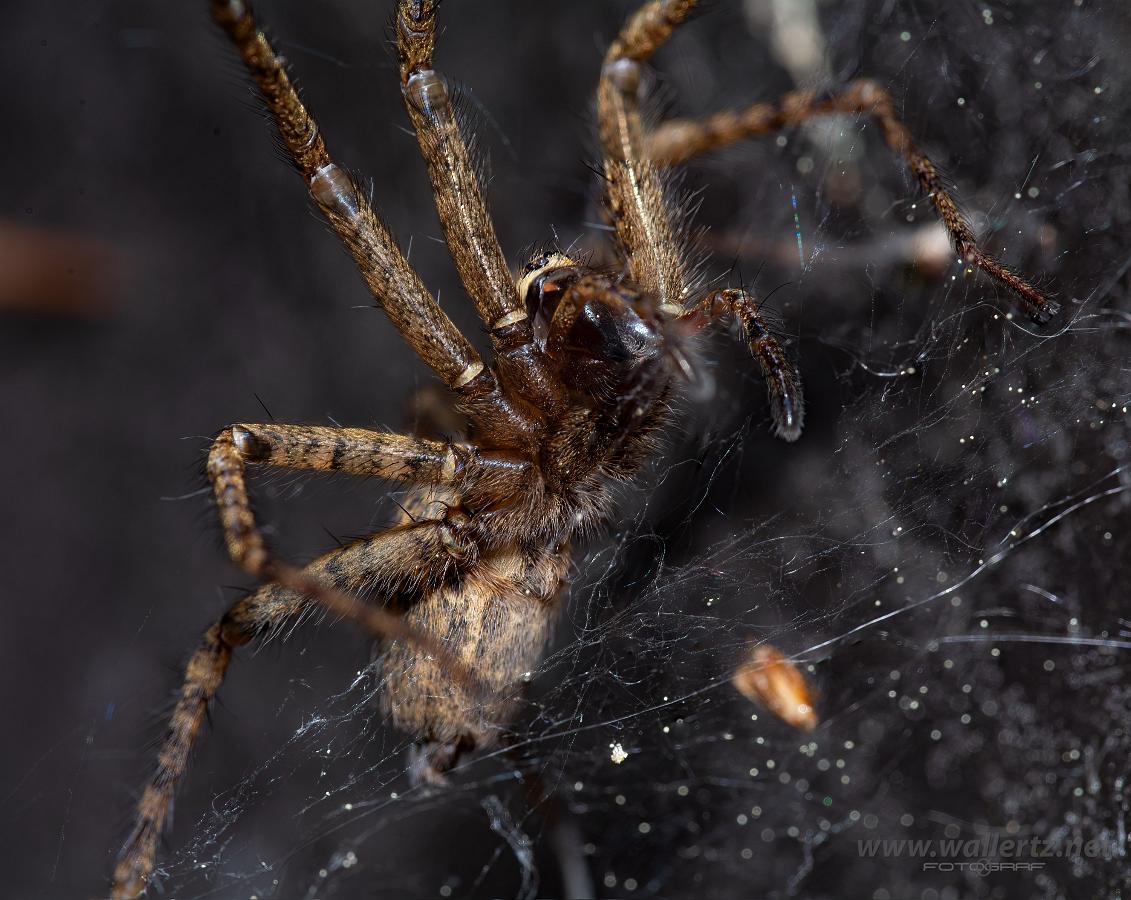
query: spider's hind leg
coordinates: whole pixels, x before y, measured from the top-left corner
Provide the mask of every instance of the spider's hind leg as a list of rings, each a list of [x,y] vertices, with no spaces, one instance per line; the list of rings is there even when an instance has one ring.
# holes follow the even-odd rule
[[[197,740],[211,702],[222,684],[235,648],[247,643],[260,631],[283,623],[297,614],[305,603],[301,595],[291,594],[291,602],[282,599],[283,591],[275,586],[264,586],[255,594],[235,603],[223,617],[206,632],[199,648],[189,660],[158,760],[157,768],[146,787],[139,802],[134,825],[121,851],[113,874],[112,899],[119,900],[138,897],[146,889],[155,867],[157,844],[171,816],[176,789],[187,768],[190,754]]]
[[[270,559],[262,533],[255,521],[246,481],[246,465],[252,465],[376,477],[423,487],[444,487],[473,493],[484,489],[507,497],[527,488],[533,465],[521,456],[505,451],[482,451],[472,444],[369,431],[365,429],[274,424],[234,424],[217,435],[209,452],[207,467],[224,532],[226,546],[233,561],[249,574],[275,578],[277,563]]]
[[[440,577],[436,561],[445,559],[441,524],[435,521],[390,529],[324,555],[307,566],[294,579],[298,587],[267,584],[234,604],[205,634],[201,645],[189,661],[154,772],[139,802],[134,826],[122,850],[113,877],[112,897],[117,900],[133,899],[145,890],[155,867],[158,842],[171,817],[175,792],[186,771],[191,751],[199,738],[210,705],[222,684],[235,649],[293,622],[330,598],[329,611],[356,619],[380,632],[396,637],[398,631],[419,646],[419,630],[396,624],[400,618],[356,598],[359,591],[387,602],[411,591],[423,581],[433,581]],[[428,652],[450,661],[453,655],[434,641],[426,641],[434,646]],[[344,610],[334,606],[335,602],[357,604]],[[392,630],[384,629],[385,617],[394,621]],[[369,619],[369,613],[380,613],[378,620]]]
[[[647,156],[658,166],[680,165],[701,154],[747,138],[764,136],[819,116],[838,114],[859,114],[871,116],[875,120],[888,147],[901,158],[935,207],[953,243],[959,258],[972,268],[980,269],[1017,296],[1030,316],[1040,324],[1059,313],[1059,305],[1019,275],[1002,264],[978,245],[974,232],[931,160],[914,142],[908,130],[898,117],[890,94],[873,80],[859,79],[828,95],[810,91],[794,91],[773,102],[755,104],[742,110],[721,112],[699,119],[674,119],[661,124],[646,137]]]

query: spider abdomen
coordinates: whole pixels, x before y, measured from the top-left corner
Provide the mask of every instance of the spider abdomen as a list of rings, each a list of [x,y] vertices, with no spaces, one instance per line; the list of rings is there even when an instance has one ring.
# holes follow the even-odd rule
[[[509,724],[530,674],[537,669],[557,614],[569,558],[568,546],[529,553],[511,547],[490,552],[449,582],[423,594],[405,613],[405,622],[442,640],[458,659],[474,671],[484,689],[480,695],[455,680],[442,662],[401,641],[390,643],[382,662],[386,682],[382,703],[395,726],[415,738],[419,755],[413,772],[418,779],[438,783],[464,752],[493,745]]]

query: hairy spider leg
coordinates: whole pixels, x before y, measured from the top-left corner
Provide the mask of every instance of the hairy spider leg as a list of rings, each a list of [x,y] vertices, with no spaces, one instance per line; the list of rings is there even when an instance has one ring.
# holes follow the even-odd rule
[[[710,293],[679,318],[699,330],[721,317],[729,316],[738,322],[751,352],[758,364],[767,388],[775,434],[784,440],[793,441],[800,437],[804,417],[803,394],[799,375],[778,341],[774,337],[753,298],[743,289],[721,289]]]
[[[433,68],[437,3],[432,0],[400,0],[395,18],[401,83],[405,104],[427,168],[445,240],[461,280],[488,330],[496,354],[494,365],[508,395],[519,394],[540,411],[551,416],[565,409],[567,393],[536,343],[524,297],[519,296],[489,214],[479,178],[465,139],[460,131],[444,77]]]
[[[630,276],[641,288],[658,298],[661,308],[672,314],[682,313],[689,290],[680,246],[658,168],[644,152],[644,136],[640,108],[642,65],[695,6],[694,0],[667,2],[654,1],[647,3],[631,16],[605,54],[597,92],[599,130],[604,159],[605,203],[616,232],[621,257],[626,261]]]
[[[715,318],[729,313],[739,321],[766,382],[777,436],[792,441],[800,435],[803,416],[802,384],[794,366],[767,327],[750,295],[741,290],[715,291],[687,310],[688,287],[679,245],[658,168],[646,152],[640,109],[641,67],[693,10],[697,0],[654,0],[641,6],[628,20],[605,56],[598,91],[598,111],[605,161],[606,203],[633,280],[660,298],[661,308],[699,329]]]
[[[329,610],[367,626],[379,637],[400,637],[455,666],[456,675],[470,681],[469,675],[433,637],[410,629],[400,618],[336,591],[292,567],[272,559],[252,511],[246,480],[246,465],[249,461],[280,467],[367,475],[422,485],[465,485],[486,479],[503,492],[519,490],[530,465],[501,454],[482,454],[465,444],[461,449],[435,441],[349,429],[304,426],[236,425],[218,434],[208,455],[207,468],[224,533],[226,547],[233,561],[249,574],[269,579],[307,594]],[[467,556],[469,538],[462,533],[463,513],[450,506],[437,522],[437,545],[417,547],[431,566]]]
[[[1059,305],[1019,275],[1006,267],[978,246],[972,229],[931,161],[914,142],[909,132],[896,115],[893,100],[885,89],[872,80],[860,79],[831,94],[803,91],[789,92],[775,102],[757,103],[744,109],[723,111],[700,119],[674,119],[661,124],[646,137],[646,152],[656,165],[669,166],[684,163],[698,155],[743,139],[764,136],[819,116],[842,114],[867,114],[875,120],[888,147],[903,160],[935,207],[953,242],[959,256],[967,265],[981,270],[1019,297],[1029,315],[1040,324],[1059,313]]]
[[[136,821],[115,869],[112,897],[134,897],[146,886],[154,868],[157,841],[171,812],[174,793],[211,701],[220,687],[234,649],[314,605],[364,626],[377,636],[397,639],[421,649],[474,697],[481,687],[469,668],[426,630],[408,624],[399,616],[357,599],[358,590],[391,597],[438,583],[453,558],[459,555],[461,537],[445,519],[402,525],[326,555],[302,570],[271,560],[252,513],[245,481],[245,463],[314,471],[336,471],[432,486],[488,483],[501,490],[516,490],[530,467],[510,454],[482,452],[470,446],[355,429],[267,424],[239,424],[224,430],[216,439],[208,458],[208,473],[213,485],[230,556],[246,571],[275,581],[235,604],[206,634],[202,645],[189,662],[155,772],[140,801]]]
[[[264,584],[254,593],[234,603],[221,619],[206,631],[201,645],[190,659],[154,771],[139,802],[134,824],[122,849],[114,871],[111,895],[114,900],[133,900],[145,890],[155,868],[157,845],[172,813],[175,792],[187,768],[189,757],[207,716],[208,707],[224,680],[234,649],[268,633],[275,632],[314,607],[308,595],[313,584],[321,592],[354,603],[353,592],[394,595],[424,576],[417,561],[443,558],[443,546],[438,523],[431,522],[394,528],[327,554],[309,564],[295,579],[300,582],[298,591],[278,584]],[[366,610],[391,618],[398,631],[405,632],[396,616],[366,605]]]
[[[466,488],[471,485],[505,493],[522,489],[532,465],[515,454],[504,451],[484,451],[471,444],[353,428],[280,424],[243,424],[231,425],[232,438],[245,462],[295,469],[374,477],[420,485]]]
[[[466,144],[458,127],[444,77],[433,69],[436,18],[434,4],[428,0],[402,0],[395,16],[402,93],[427,167],[446,241],[458,272],[482,320],[490,330],[527,318],[525,304],[520,300],[486,206],[482,190]]]
[[[500,391],[492,372],[483,365],[481,358],[438,305],[350,175],[332,161],[319,128],[300,99],[283,62],[254,22],[249,4],[243,0],[212,0],[213,17],[232,39],[277,126],[284,147],[302,175],[315,202],[352,255],[372,294],[408,343],[456,394],[468,414],[490,423],[502,440],[513,446],[530,446],[539,424],[532,411],[516,406]]]

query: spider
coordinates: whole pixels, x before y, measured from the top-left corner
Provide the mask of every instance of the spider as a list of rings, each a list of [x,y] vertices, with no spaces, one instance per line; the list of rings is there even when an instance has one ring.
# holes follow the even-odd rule
[[[174,793],[234,650],[318,607],[359,622],[384,640],[385,711],[414,742],[411,770],[417,781],[440,783],[465,754],[498,743],[514,715],[524,674],[536,668],[562,600],[573,538],[595,527],[611,510],[610,484],[634,477],[670,414],[670,398],[692,371],[688,353],[700,332],[722,318],[737,323],[767,385],[774,432],[788,442],[801,434],[804,406],[798,372],[745,289],[699,289],[687,265],[674,206],[666,196],[662,170],[709,150],[828,114],[868,114],[932,200],[962,260],[1011,289],[1032,317],[1042,323],[1059,310],[1052,300],[983,251],[933,166],[897,119],[891,97],[873,81],[857,80],[827,95],[798,90],[774,102],[645,129],[640,112],[643,66],[697,7],[697,0],[649,0],[630,16],[604,56],[596,98],[604,208],[615,237],[616,264],[600,268],[555,249],[537,252],[513,278],[497,238],[444,81],[433,67],[437,0],[399,0],[394,20],[403,98],[426,164],[447,245],[460,278],[489,335],[494,359],[485,361],[439,307],[353,178],[334,162],[318,127],[244,0],[212,0],[212,16],[234,43],[278,129],[282,144],[326,219],[350,252],[374,297],[408,344],[443,381],[467,424],[465,440],[441,440],[349,428],[271,424],[234,424],[218,434],[207,456],[207,467],[230,556],[241,569],[264,582],[211,626],[188,664],[162,749],[113,875],[113,898],[137,897],[154,874],[158,839],[171,815]],[[296,568],[274,558],[252,513],[246,481],[247,465],[371,475],[411,487],[403,518],[396,525]]]

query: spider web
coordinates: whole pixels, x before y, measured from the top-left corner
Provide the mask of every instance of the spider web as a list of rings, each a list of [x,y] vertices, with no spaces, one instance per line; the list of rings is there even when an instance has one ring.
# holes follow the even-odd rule
[[[373,700],[382,687],[361,646],[335,634],[261,654],[235,673],[286,671],[287,696],[272,709],[282,741],[235,772],[217,764],[237,701],[228,700],[190,778],[195,782],[163,864],[165,890],[178,897],[628,896],[1109,897],[1123,885],[1131,692],[1126,686],[1131,634],[1121,562],[1128,558],[1129,412],[1127,148],[1119,99],[1130,84],[1116,62],[1128,36],[1128,15],[1115,3],[958,4],[857,2],[815,6],[765,2],[712,8],[657,59],[663,89],[680,115],[768,98],[799,83],[837,83],[867,73],[889,86],[911,130],[952,178],[985,243],[1059,296],[1065,312],[1046,329],[1032,328],[986,278],[966,275],[942,243],[935,218],[867,122],[841,118],[720,152],[689,170],[716,269],[769,295],[800,358],[808,396],[807,434],[790,447],[769,437],[762,388],[739,347],[714,342],[714,401],[683,400],[663,452],[624,498],[612,533],[578,554],[570,600],[550,652],[532,677],[513,746],[469,759],[443,793],[409,785],[404,738],[387,727]],[[770,642],[795,660],[819,693],[820,728],[802,735],[746,700],[729,685],[734,668],[756,642]],[[966,842],[1033,838],[1049,853],[966,850]],[[314,654],[357,648],[356,674],[320,669]],[[930,840],[928,849],[868,850],[861,841]],[[939,841],[965,845],[948,858]]]

